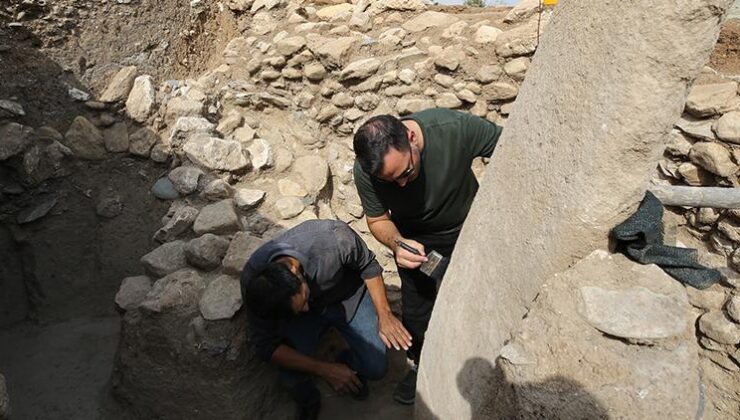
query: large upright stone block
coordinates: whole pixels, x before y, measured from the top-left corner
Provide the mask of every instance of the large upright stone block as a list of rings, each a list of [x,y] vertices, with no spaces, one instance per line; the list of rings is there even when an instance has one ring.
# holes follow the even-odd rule
[[[682,111],[689,86],[707,60],[719,33],[719,22],[733,0],[657,0],[648,4],[635,0],[593,2],[574,0],[559,3],[542,39],[481,188],[465,224],[440,293],[426,338],[418,384],[417,418],[495,418],[499,416],[491,389],[505,384],[485,370],[465,369],[466,361],[481,360],[494,364],[511,332],[517,328],[545,279],[567,268],[593,250],[607,245],[608,231],[635,210],[644,193],[649,175],[662,152],[662,143]]]

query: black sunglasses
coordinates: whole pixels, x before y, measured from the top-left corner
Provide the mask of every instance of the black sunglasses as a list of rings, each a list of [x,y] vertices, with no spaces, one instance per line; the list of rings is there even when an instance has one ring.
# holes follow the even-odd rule
[[[386,184],[396,183],[407,178],[411,176],[415,168],[413,162],[413,151],[409,149],[410,157],[409,164],[405,170],[399,175],[392,180],[386,180],[378,177],[374,177],[378,182]]]

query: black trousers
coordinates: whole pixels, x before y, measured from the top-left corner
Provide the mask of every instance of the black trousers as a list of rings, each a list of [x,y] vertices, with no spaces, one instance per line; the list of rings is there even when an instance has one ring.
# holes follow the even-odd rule
[[[417,365],[419,362],[425,335],[431,316],[437,293],[437,282],[432,278],[421,272],[418,268],[411,270],[398,267],[399,275],[401,279],[402,309],[402,323],[412,336],[412,346],[407,352],[407,356]],[[445,257],[450,258],[460,232],[440,236],[422,235],[412,235],[404,236],[423,244],[426,252],[436,251]]]

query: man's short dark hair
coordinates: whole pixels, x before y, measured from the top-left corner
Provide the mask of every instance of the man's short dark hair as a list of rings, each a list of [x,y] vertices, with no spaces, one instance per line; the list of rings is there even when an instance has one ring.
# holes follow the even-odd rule
[[[260,318],[269,319],[287,319],[295,316],[291,305],[292,297],[300,291],[301,281],[285,264],[278,262],[272,262],[258,275],[250,280],[246,286],[244,300],[247,307]]]
[[[360,127],[354,136],[353,145],[356,157],[363,171],[372,176],[378,176],[383,168],[383,159],[391,146],[399,151],[406,151],[410,150],[410,146],[407,135],[407,128],[399,119],[390,115],[379,115],[371,118]]]

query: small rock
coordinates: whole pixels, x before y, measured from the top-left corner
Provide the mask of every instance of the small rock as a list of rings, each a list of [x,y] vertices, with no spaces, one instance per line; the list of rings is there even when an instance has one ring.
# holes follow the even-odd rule
[[[263,139],[254,139],[252,143],[246,148],[251,157],[251,166],[255,169],[265,169],[273,166],[274,162],[274,155],[272,147],[269,142]]]
[[[173,183],[167,178],[160,178],[153,186],[151,190],[152,194],[156,197],[161,200],[173,200],[179,198],[179,193],[175,188]]]
[[[123,210],[123,205],[120,200],[120,197],[116,196],[101,199],[98,203],[96,207],[96,214],[102,217],[107,218],[113,218],[121,214]]]
[[[412,84],[416,78],[416,74],[413,70],[406,68],[401,70],[398,74],[398,78],[404,83],[408,85]]]
[[[403,98],[398,101],[396,105],[396,110],[399,114],[404,115],[421,111],[426,109],[433,108],[435,105],[434,101],[430,99],[409,99]]]
[[[288,179],[279,179],[278,182],[278,187],[279,191],[282,196],[303,197],[307,196],[309,194],[304,187],[298,183],[292,180]]]
[[[232,197],[234,193],[234,188],[225,181],[221,179],[217,179],[207,184],[204,190],[204,194],[208,200],[215,201]]]
[[[165,243],[142,257],[141,261],[146,271],[155,277],[162,277],[186,267],[187,265],[184,252],[185,241],[176,241]]]
[[[22,152],[33,142],[32,136],[33,130],[31,127],[27,127],[17,123],[12,122],[0,127],[0,161],[5,160]]]
[[[137,130],[129,136],[129,153],[138,156],[145,157],[149,157],[153,147],[159,140],[159,135],[155,132],[148,128],[144,127]]]
[[[256,130],[247,125],[237,128],[232,135],[232,139],[239,142],[243,144],[247,144],[255,138],[256,134]]]
[[[291,56],[298,52],[306,46],[306,39],[301,36],[296,36],[285,38],[276,43],[276,51],[286,57]]]
[[[172,170],[168,175],[169,180],[172,182],[176,191],[183,195],[187,195],[196,191],[198,186],[198,181],[203,174],[203,173],[199,168],[193,167],[186,167],[182,166]]]
[[[524,80],[525,75],[531,61],[526,57],[520,57],[512,60],[508,62],[504,65],[504,70],[511,78],[515,80],[520,81]]]
[[[740,144],[740,111],[735,111],[733,112],[729,112],[720,117],[713,126],[713,129],[719,139],[731,143]]]
[[[687,294],[691,305],[698,308],[708,310],[714,310],[721,309],[726,299],[725,294],[722,288],[716,285],[706,290],[699,290],[692,287],[686,287]]]
[[[540,0],[520,0],[509,12],[504,18],[503,22],[510,23],[517,23],[522,22],[539,11],[540,5]]]
[[[206,287],[206,283],[196,270],[190,269],[183,269],[172,273],[156,281],[144,300],[138,307],[147,312],[156,313],[166,312],[170,310],[181,308],[196,308],[200,297],[203,291]]]
[[[371,15],[368,13],[355,11],[348,23],[350,28],[362,32],[369,32],[372,28],[372,24]]]
[[[495,42],[503,31],[497,28],[485,25],[481,25],[477,30],[474,36],[474,42],[481,44],[491,44]]]
[[[192,138],[184,145],[183,150],[191,161],[197,164],[213,170],[234,171],[239,171],[249,168],[251,163],[248,157],[248,152],[244,150],[239,142],[201,135],[197,135]]]
[[[297,178],[306,189],[309,195],[318,195],[327,185],[329,177],[329,167],[326,159],[316,155],[309,155],[297,158],[293,165],[293,171],[297,176]]]
[[[582,304],[578,309],[579,313],[595,328],[605,333],[639,343],[648,343],[654,340],[666,339],[680,335],[686,330],[687,324],[682,307],[675,301],[666,295],[655,293],[643,287],[634,287],[622,290],[611,290],[587,286],[580,289]]]
[[[237,232],[234,236],[223,260],[224,273],[234,275],[240,275],[247,261],[255,250],[256,250],[266,242],[262,239],[244,232]]]
[[[239,209],[245,210],[253,208],[259,205],[264,199],[266,195],[266,192],[261,190],[251,189],[242,188],[237,190],[234,196],[234,201],[236,205]]]
[[[437,107],[454,109],[458,108],[462,106],[462,102],[455,93],[446,92],[437,96],[435,103]]]
[[[351,63],[343,69],[339,76],[339,80],[360,79],[360,80],[365,79],[376,73],[381,63],[377,58],[369,58],[367,59],[358,60]]]
[[[441,35],[443,39],[444,38],[448,39],[460,37],[462,33],[469,25],[466,21],[460,21],[455,23],[454,23],[444,30]]]
[[[679,130],[672,130],[668,137],[668,140],[666,146],[666,152],[675,157],[686,158],[691,150],[692,144]]]
[[[321,63],[317,62],[313,62],[308,64],[304,68],[304,74],[306,78],[312,81],[321,81],[326,77],[327,73],[326,69]]]
[[[160,163],[165,163],[169,158],[171,153],[171,149],[167,146],[161,143],[154,145],[151,150],[150,155],[150,159],[155,162]]]
[[[91,96],[89,93],[79,89],[73,87],[68,89],[68,93],[69,97],[76,101],[81,102],[86,102],[90,100]]]
[[[474,103],[478,100],[476,96],[473,92],[468,89],[463,89],[457,92],[456,93],[457,97],[462,100],[468,103]]]
[[[101,95],[100,97],[100,101],[106,103],[116,102],[125,100],[127,98],[135,80],[137,69],[135,66],[128,66],[119,70],[109,83],[107,87]]]
[[[134,120],[140,122],[145,122],[154,109],[156,92],[153,79],[150,75],[143,75],[138,77],[134,80],[133,85],[126,101],[126,113]]]
[[[324,123],[337,116],[341,114],[341,110],[333,105],[327,105],[321,109],[316,117],[317,121]]]
[[[333,96],[331,102],[336,106],[342,108],[346,108],[350,107],[354,105],[354,98],[350,95],[344,92],[339,92]]]
[[[298,215],[303,211],[305,207],[302,200],[296,197],[282,197],[274,204],[277,210],[281,219],[289,219],[294,217]]]
[[[166,120],[171,121],[175,121],[179,118],[184,117],[198,117],[202,116],[204,105],[203,103],[199,101],[181,97],[176,97],[169,100],[167,103],[165,115]]]
[[[26,224],[37,220],[47,215],[57,203],[57,199],[54,197],[45,197],[35,204],[30,206],[19,212],[16,219],[18,224]]]
[[[460,19],[452,15],[435,11],[427,11],[418,15],[407,21],[402,25],[404,29],[412,33],[424,31],[426,29],[434,27],[448,27]]]
[[[218,277],[209,283],[199,302],[199,309],[204,319],[212,321],[223,319],[230,319],[238,311],[242,304],[242,300],[239,280],[225,275]]]
[[[730,299],[729,299],[726,307],[727,313],[732,320],[736,323],[740,323],[740,296],[734,296]]]
[[[378,106],[380,99],[377,95],[370,93],[366,94],[360,95],[355,98],[355,104],[361,111],[368,112],[374,110]]]
[[[227,136],[233,133],[236,129],[240,127],[243,122],[243,117],[237,112],[232,112],[222,118],[219,122],[218,126],[216,127],[216,131],[222,135]]]
[[[105,147],[110,152],[114,153],[121,152],[125,152],[129,150],[129,138],[126,124],[122,122],[117,122],[110,127],[104,130],[103,134]]]
[[[0,117],[11,118],[21,116],[25,116],[26,114],[22,106],[18,103],[10,100],[0,99]]]
[[[196,134],[201,134],[208,135],[213,134],[214,124],[202,117],[179,117],[176,121],[170,132],[167,142],[169,146],[177,148],[182,147],[187,140]]]
[[[435,66],[446,69],[450,71],[456,71],[460,64],[460,61],[456,57],[452,57],[444,55],[440,55],[434,59]]]
[[[728,82],[699,85],[694,85],[689,93],[686,103],[686,110],[693,115],[700,117],[705,117],[715,115],[725,110],[732,99],[736,96],[738,89],[738,82]]]
[[[224,234],[229,234],[241,230],[241,224],[234,208],[234,202],[230,199],[226,199],[215,203],[204,206],[201,210],[193,225],[193,229],[196,234],[201,235],[205,233]]]
[[[696,120],[683,116],[676,122],[675,126],[687,135],[700,140],[709,141],[715,140],[715,136],[712,128],[713,122],[710,120]]]
[[[141,304],[152,287],[152,282],[150,278],[146,276],[137,276],[133,277],[128,277],[124,278],[114,300],[117,306],[124,311],[134,309]]]
[[[738,166],[732,162],[731,154],[725,147],[718,143],[706,142],[699,142],[694,144],[690,152],[689,156],[692,162],[710,172],[723,177],[728,177],[735,174],[738,170]]]
[[[699,330],[708,337],[721,344],[736,345],[740,342],[740,327],[727,318],[722,311],[717,310],[706,313],[699,318]]]
[[[494,82],[486,86],[487,98],[492,101],[507,101],[515,98],[518,94],[518,90],[517,86],[509,83],[503,82]]]
[[[99,130],[88,120],[84,117],[78,116],[73,121],[65,136],[64,144],[72,150],[75,156],[83,159],[94,160],[103,160],[106,156],[106,151],[104,139]]]
[[[339,16],[350,15],[354,9],[354,5],[349,3],[341,3],[335,5],[324,7],[320,9],[316,12],[316,16],[320,19],[329,21],[334,19]]]
[[[678,172],[683,178],[686,183],[691,186],[712,185],[714,180],[712,174],[689,162],[685,162],[678,166]]]
[[[197,217],[199,213],[198,209],[187,205],[178,208],[164,226],[155,232],[153,239],[161,243],[172,241],[190,229]]]
[[[211,233],[207,233],[188,242],[185,247],[185,253],[187,261],[192,265],[207,271],[211,271],[221,266],[222,261],[229,247],[230,241],[226,239]]]
[[[434,77],[434,81],[446,88],[450,87],[455,84],[455,78],[451,76],[449,76],[445,74],[435,74]]]

